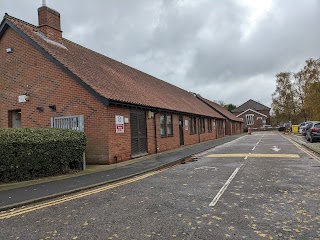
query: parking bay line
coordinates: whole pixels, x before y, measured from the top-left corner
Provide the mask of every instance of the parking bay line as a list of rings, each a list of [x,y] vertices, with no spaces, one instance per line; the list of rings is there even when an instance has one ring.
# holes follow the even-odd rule
[[[240,167],[239,167],[237,168],[236,168],[232,174],[221,189],[219,191],[213,200],[209,205],[210,207],[214,207],[217,202],[218,202],[220,198],[223,194],[236,175],[237,173],[240,169]]]

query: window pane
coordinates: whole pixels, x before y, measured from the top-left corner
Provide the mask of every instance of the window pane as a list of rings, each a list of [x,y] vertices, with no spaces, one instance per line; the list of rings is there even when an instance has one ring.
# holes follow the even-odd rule
[[[160,124],[164,124],[165,123],[164,118],[165,118],[164,114],[161,114],[160,117]]]
[[[167,115],[167,124],[171,124],[172,122],[172,115]]]
[[[160,127],[160,132],[161,136],[165,136],[165,127],[163,126]]]
[[[173,135],[172,130],[172,125],[168,125],[167,128],[167,134],[169,135]]]

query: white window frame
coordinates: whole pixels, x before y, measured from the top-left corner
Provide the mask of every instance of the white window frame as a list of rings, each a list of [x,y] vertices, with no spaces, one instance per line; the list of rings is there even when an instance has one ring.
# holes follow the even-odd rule
[[[248,114],[247,113],[246,118],[247,125],[253,125],[254,123],[254,114]]]

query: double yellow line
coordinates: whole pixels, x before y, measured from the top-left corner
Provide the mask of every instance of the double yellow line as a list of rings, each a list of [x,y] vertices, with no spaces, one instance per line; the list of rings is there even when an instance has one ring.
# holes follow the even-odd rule
[[[310,150],[308,150],[303,147],[302,146],[291,139],[287,137],[283,136],[283,137],[291,142],[291,143],[304,152],[315,160],[319,162],[320,162],[320,157],[318,156]]]
[[[21,215],[37,210],[49,207],[60,204],[66,202],[81,198],[108,190],[121,186],[135,182],[160,173],[166,170],[170,167],[159,170],[148,173],[119,182],[87,191],[77,194],[69,196],[59,199],[39,204],[28,207],[11,210],[6,212],[0,213],[0,220],[3,219],[7,219],[12,217]]]

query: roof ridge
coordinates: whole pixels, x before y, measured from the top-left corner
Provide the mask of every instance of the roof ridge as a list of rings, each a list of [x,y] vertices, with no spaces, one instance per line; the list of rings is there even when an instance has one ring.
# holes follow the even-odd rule
[[[251,102],[255,103],[254,104],[264,108],[271,109],[271,108],[259,102],[252,99],[250,99],[248,100],[236,108],[232,110],[233,113],[239,111],[239,110],[242,111],[240,110],[245,111],[240,108],[242,108],[247,104]]]
[[[34,25],[18,18],[12,16],[7,13],[5,13],[4,19],[12,20],[10,19],[15,20],[16,20],[22,23],[30,26],[34,28],[36,28],[38,27]]]

